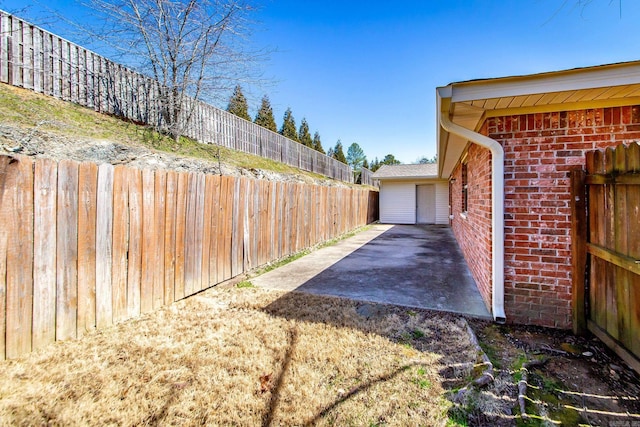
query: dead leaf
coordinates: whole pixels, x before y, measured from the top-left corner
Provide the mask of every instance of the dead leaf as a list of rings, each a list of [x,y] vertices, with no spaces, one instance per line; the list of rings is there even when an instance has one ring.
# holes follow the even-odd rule
[[[272,373],[268,373],[270,374],[262,375],[260,378],[260,393],[264,393],[270,390],[271,386],[271,379]]]

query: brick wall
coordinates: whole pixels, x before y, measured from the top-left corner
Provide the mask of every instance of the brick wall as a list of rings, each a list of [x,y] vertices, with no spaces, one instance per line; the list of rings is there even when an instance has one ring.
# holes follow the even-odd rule
[[[468,187],[468,210],[466,214],[462,214],[462,168],[459,164],[452,175],[455,180],[451,182],[451,195],[453,219],[451,225],[471,272],[488,307],[491,305],[491,278],[492,272],[491,261],[491,154],[489,150],[477,145],[471,145],[468,152],[467,161]],[[464,236],[474,236],[473,240]]]
[[[584,164],[584,153],[589,150],[640,140],[640,105],[564,112],[530,114],[487,119],[480,132],[502,143],[505,153],[505,308],[508,321],[569,329],[571,325],[571,263],[569,170]],[[487,170],[490,159],[489,151],[472,144],[469,153],[468,168],[473,185],[470,196],[477,192],[478,196],[486,197],[485,204],[473,207],[481,201],[470,197],[469,214],[465,220],[459,217],[461,203],[456,204],[456,196],[459,192],[460,165],[455,171],[453,187],[453,229],[486,301],[490,298],[490,258],[482,254],[483,250],[490,253],[490,218],[486,214],[490,201],[489,179]]]

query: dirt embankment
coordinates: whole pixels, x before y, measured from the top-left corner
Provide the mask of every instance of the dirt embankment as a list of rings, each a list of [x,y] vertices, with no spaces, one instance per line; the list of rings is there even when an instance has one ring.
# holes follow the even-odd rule
[[[163,152],[133,143],[124,143],[108,139],[67,136],[47,129],[42,125],[63,129],[68,126],[63,123],[54,123],[48,122],[29,128],[0,122],[0,154],[21,154],[39,158],[48,158],[58,160],[73,160],[81,162],[109,163],[115,165],[124,165],[141,169],[164,169],[185,172],[200,172],[208,174],[242,176],[276,181],[310,183],[319,185],[346,186],[346,184],[326,178],[316,177],[301,173],[280,173],[266,169],[241,167],[228,163],[222,154],[220,159],[215,158],[210,160]]]

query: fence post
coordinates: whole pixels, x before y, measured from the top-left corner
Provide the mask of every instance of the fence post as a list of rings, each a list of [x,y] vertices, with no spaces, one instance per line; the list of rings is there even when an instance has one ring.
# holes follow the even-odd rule
[[[586,250],[586,244],[588,227],[587,222],[587,194],[585,181],[586,173],[583,169],[575,169],[571,171],[571,218],[572,278],[572,322],[574,335],[584,335],[587,330],[585,299],[587,255]]]

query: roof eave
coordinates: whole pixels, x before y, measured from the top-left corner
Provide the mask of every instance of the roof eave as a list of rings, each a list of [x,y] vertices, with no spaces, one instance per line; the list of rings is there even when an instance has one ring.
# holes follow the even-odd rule
[[[517,96],[573,90],[590,89],[594,88],[620,86],[630,84],[637,84],[640,73],[640,61],[629,62],[580,68],[520,76],[514,76],[453,83],[449,85],[453,103],[511,96]]]
[[[517,76],[452,83],[448,86],[437,88],[437,133],[439,168],[439,177],[448,178],[463,152],[468,142],[442,129],[439,117],[444,116],[453,122],[473,131],[478,131],[485,119],[489,117],[575,110],[590,108],[598,108],[640,104],[640,61],[628,62],[544,73],[525,76]],[[532,97],[540,100],[533,105],[514,106],[516,97]],[[583,95],[590,92],[598,94],[589,98]]]
[[[380,180],[380,181],[391,180],[424,180],[422,179],[437,180],[441,178],[437,175],[430,175],[426,176],[405,176],[383,177],[375,177],[374,175],[373,179]]]

